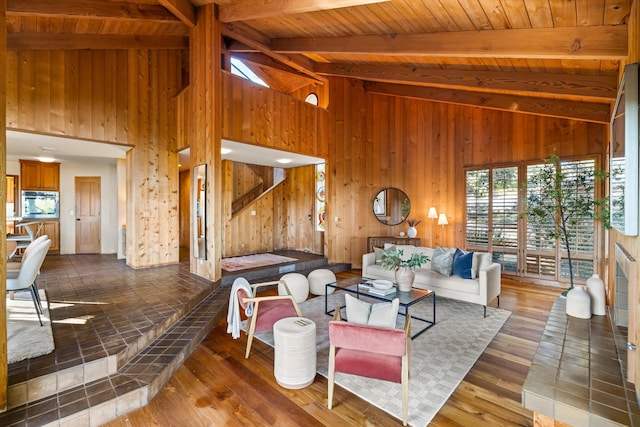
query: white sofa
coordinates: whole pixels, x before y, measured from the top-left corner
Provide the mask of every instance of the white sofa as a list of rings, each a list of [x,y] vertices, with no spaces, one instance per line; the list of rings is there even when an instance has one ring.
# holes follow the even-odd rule
[[[476,269],[475,279],[465,279],[453,275],[448,277],[432,270],[430,261],[415,270],[414,287],[432,290],[439,296],[474,303],[481,304],[484,308],[484,314],[486,318],[486,305],[495,298],[499,299],[501,287],[501,266],[497,263],[492,263],[491,253],[474,252],[474,265]],[[362,269],[362,276],[371,279],[384,279],[395,281],[394,271],[383,269],[379,259],[376,263],[376,252],[363,254]],[[407,259],[415,252],[424,252],[431,260],[434,249],[409,245],[395,245],[396,249],[403,250],[403,259]],[[382,255],[380,250],[378,256]]]

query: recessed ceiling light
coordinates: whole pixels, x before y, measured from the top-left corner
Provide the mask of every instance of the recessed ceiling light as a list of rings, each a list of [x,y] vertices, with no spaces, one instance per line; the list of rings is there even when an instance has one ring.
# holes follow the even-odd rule
[[[232,150],[228,148],[221,148],[221,154],[227,154],[231,152]]]
[[[292,162],[292,160],[287,158],[281,158],[283,159],[278,159],[277,162],[283,164],[287,164]]]
[[[42,151],[49,152],[55,152],[56,150],[55,148],[51,147],[43,146],[39,146],[39,147]]]

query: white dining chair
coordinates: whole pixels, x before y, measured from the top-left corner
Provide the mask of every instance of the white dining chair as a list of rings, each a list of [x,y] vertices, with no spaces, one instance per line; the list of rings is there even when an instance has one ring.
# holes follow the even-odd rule
[[[23,263],[17,277],[13,278],[7,278],[6,283],[6,288],[7,292],[29,291],[31,295],[38,318],[41,326],[43,325],[41,317],[42,310],[39,303],[40,299],[35,281],[52,241],[48,240],[33,249],[28,257]]]

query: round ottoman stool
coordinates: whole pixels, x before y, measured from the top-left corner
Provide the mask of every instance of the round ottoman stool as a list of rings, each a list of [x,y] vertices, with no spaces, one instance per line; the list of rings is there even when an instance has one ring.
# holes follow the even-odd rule
[[[310,293],[314,295],[321,295],[330,294],[334,292],[335,288],[326,288],[326,284],[336,282],[336,277],[332,270],[324,269],[317,269],[310,272],[307,278],[309,283]]]
[[[303,274],[297,273],[288,273],[283,275],[280,280],[284,280],[296,303],[304,302],[307,298],[309,293],[309,283],[307,279]],[[278,286],[278,295],[287,295],[284,288],[280,283]]]
[[[274,343],[274,376],[280,386],[291,389],[299,389],[310,385],[314,380],[316,373],[316,325],[312,320],[299,317],[288,317],[278,321],[273,325]]]

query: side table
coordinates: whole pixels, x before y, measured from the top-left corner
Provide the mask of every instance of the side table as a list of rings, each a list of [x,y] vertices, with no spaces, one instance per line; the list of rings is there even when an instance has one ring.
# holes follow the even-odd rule
[[[285,388],[298,389],[306,387],[314,381],[316,373],[316,325],[312,320],[300,317],[288,317],[277,321],[273,326],[275,354],[274,359],[274,375],[279,385]]]

